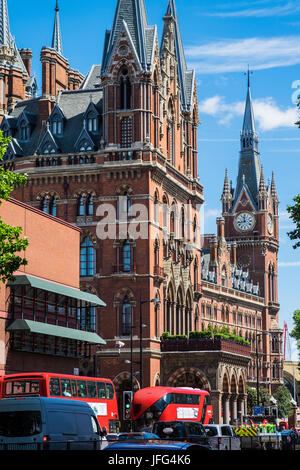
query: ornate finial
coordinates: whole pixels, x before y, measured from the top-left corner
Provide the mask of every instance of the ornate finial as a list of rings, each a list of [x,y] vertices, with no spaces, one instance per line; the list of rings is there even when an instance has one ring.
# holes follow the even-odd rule
[[[56,4],[55,11],[58,12],[59,10],[58,4],[58,0],[56,0]]]

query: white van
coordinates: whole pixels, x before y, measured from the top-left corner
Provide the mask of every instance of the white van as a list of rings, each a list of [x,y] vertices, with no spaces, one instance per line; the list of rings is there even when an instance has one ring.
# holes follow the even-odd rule
[[[12,398],[0,400],[0,450],[99,450],[107,444],[106,440],[98,422],[96,415],[88,403],[79,401],[40,397],[28,397],[24,398]]]

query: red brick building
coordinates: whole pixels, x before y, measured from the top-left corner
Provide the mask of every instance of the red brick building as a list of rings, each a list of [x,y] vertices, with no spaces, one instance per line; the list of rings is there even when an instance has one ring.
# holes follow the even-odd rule
[[[2,201],[0,208],[1,220],[10,225],[21,227],[23,236],[27,237],[29,242],[28,248],[20,256],[25,257],[28,263],[13,274],[15,279],[0,286],[0,375],[24,372],[39,372],[46,371],[73,374],[75,369],[80,369],[80,361],[89,361],[95,350],[105,343],[96,333],[97,327],[96,323],[97,309],[104,304],[99,298],[79,289],[79,257],[80,229],[17,200]]]
[[[1,127],[12,139],[4,164],[13,169],[28,174],[28,185],[16,191],[15,197],[81,228],[81,286],[101,297],[108,306],[97,328],[107,344],[99,354],[99,375],[113,378],[121,400],[123,390],[143,386],[169,383],[209,388],[213,397],[217,419],[226,419],[246,412],[246,383],[251,384],[255,375],[262,372],[265,386],[270,389],[282,381],[280,347],[281,331],[278,327],[277,278],[276,254],[278,249],[277,198],[274,181],[266,188],[260,164],[249,88],[246,106],[239,174],[235,191],[230,187],[226,176],[223,194],[223,217],[218,219],[218,236],[206,237],[202,246],[200,236],[200,210],[204,200],[203,189],[198,177],[197,129],[199,121],[195,72],[187,68],[176,8],[174,0],[168,0],[162,37],[158,38],[156,26],[149,25],[144,0],[118,0],[111,30],[106,32],[102,63],[93,65],[84,80],[64,66],[57,5],[52,47],[42,49],[43,79],[42,96],[17,103],[12,112],[5,115]],[[210,359],[204,351],[171,350],[170,342],[161,338],[163,332],[188,336],[191,331],[205,329],[210,323],[237,331],[251,343],[251,347],[241,348],[238,353],[220,343],[220,352],[211,347]],[[257,370],[256,342],[261,336],[262,342]],[[270,339],[260,334],[271,331],[274,348],[270,350]],[[22,125],[27,130],[19,138]],[[140,352],[142,346],[142,368]]]

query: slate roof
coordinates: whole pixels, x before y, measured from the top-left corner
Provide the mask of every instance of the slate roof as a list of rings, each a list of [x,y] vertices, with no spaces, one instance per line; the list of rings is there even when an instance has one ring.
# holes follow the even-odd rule
[[[63,120],[63,132],[62,136],[52,135],[51,130],[46,124],[40,130],[38,125],[39,109],[39,105],[40,97],[35,99],[23,101],[16,104],[15,108],[10,115],[6,115],[1,125],[1,129],[5,126],[7,122],[11,131],[17,156],[31,156],[35,154],[46,138],[45,134],[47,134],[51,140],[53,139],[60,153],[75,153],[75,146],[84,128],[84,116],[91,102],[92,102],[101,117],[102,111],[102,100],[103,94],[101,89],[94,88],[90,89],[81,89],[74,91],[65,91],[60,94],[57,100],[56,106],[49,117],[49,121],[59,106]],[[29,141],[21,141],[19,138],[19,131],[18,126],[22,112],[30,124],[31,133]],[[101,121],[99,118],[99,127],[97,133],[92,133],[87,131],[96,149],[99,148],[102,134]]]
[[[144,0],[118,0],[113,23],[111,31],[106,31],[102,67],[102,72],[105,72],[109,63],[110,58],[121,31],[125,23],[137,55],[143,69],[148,69],[151,64],[151,60],[156,28],[148,25],[147,15]]]

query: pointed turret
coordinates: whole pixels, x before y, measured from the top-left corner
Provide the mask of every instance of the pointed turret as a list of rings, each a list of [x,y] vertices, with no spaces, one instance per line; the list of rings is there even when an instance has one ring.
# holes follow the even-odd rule
[[[106,37],[102,65],[102,72],[105,73],[107,67],[112,53],[122,28],[124,27],[128,29],[132,43],[142,68],[146,70],[147,62],[147,58],[146,35],[148,27],[148,22],[144,0],[118,0],[112,29],[106,32]]]
[[[241,148],[239,166],[239,170],[235,195],[235,200],[237,199],[244,185],[246,186],[252,199],[255,204],[257,203],[257,197],[259,190],[260,175],[261,169],[258,150],[258,137],[255,126],[255,121],[253,109],[250,85],[250,73],[248,70],[248,83],[246,100],[243,127],[241,134]]]
[[[231,190],[228,177],[228,171],[226,167],[225,176],[223,191],[221,199],[223,204],[223,213],[227,213],[229,212],[231,207],[232,197]]]
[[[10,31],[9,20],[8,13],[7,0],[1,0],[0,3],[0,46],[6,45],[7,46],[11,46],[12,42],[12,39]]]
[[[63,55],[62,42],[61,30],[60,26],[59,13],[58,0],[56,0],[55,15],[54,27],[53,31],[52,44],[52,48],[56,50],[60,55]]]
[[[180,29],[177,11],[176,7],[175,0],[168,0],[167,10],[164,18],[166,25],[169,17],[173,18],[174,22],[175,48],[175,53],[177,61],[178,67],[178,75],[181,92],[181,101],[182,107],[186,110],[190,110],[191,106],[192,95],[194,87],[195,77],[195,70],[188,70],[186,61]],[[161,55],[164,46],[166,27],[162,36],[161,49]]]

